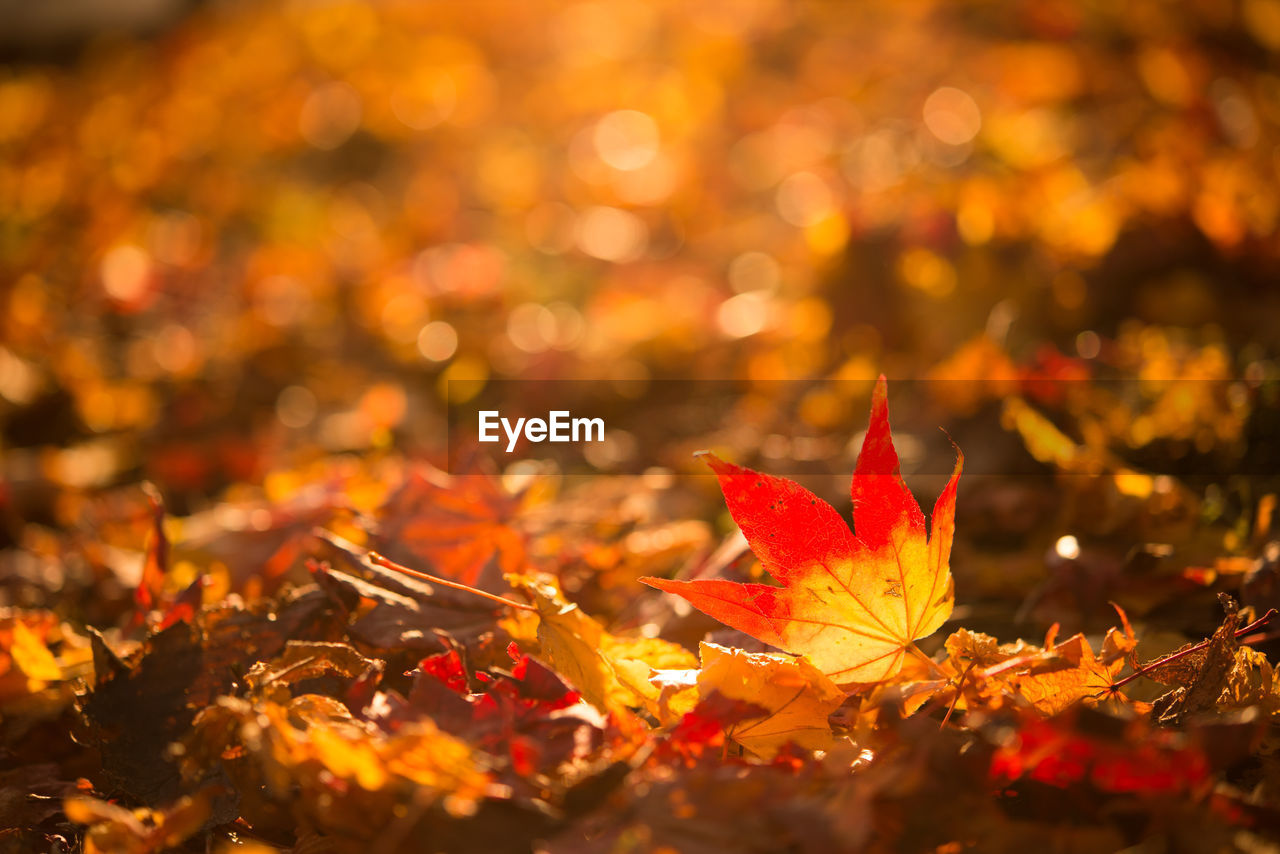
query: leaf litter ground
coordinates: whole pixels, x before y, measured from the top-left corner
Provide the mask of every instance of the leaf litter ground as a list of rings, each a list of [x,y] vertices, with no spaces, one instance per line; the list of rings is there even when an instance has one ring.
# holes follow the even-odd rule
[[[266,517],[264,567],[285,550],[306,568],[268,581],[178,580],[161,498],[144,493],[150,534],[135,594],[116,629],[79,628],[44,611],[9,611],[0,623],[4,753],[11,767],[0,776],[4,850],[81,845],[85,851],[628,851],[633,850],[1022,851],[1049,835],[1058,851],[1098,851],[1179,838],[1194,851],[1263,843],[1277,828],[1274,716],[1280,708],[1274,668],[1246,642],[1265,634],[1271,614],[1246,614],[1223,592],[1221,625],[1206,639],[1143,663],[1141,641],[1120,606],[1097,651],[1085,634],[1009,643],[948,621],[955,601],[949,565],[960,462],[937,501],[931,531],[901,476],[890,432],[884,379],[872,396],[871,424],[853,475],[853,529],[825,502],[798,484],[707,457],[746,544],[780,586],[721,578],[640,578],[636,569],[663,564],[617,547],[598,566],[637,593],[640,581],[679,597],[731,628],[693,651],[657,634],[609,627],[574,602],[567,585],[592,598],[581,578],[530,556],[558,527],[521,518],[524,499],[485,476],[454,478],[421,467],[367,510],[331,502]],[[741,575],[746,559],[722,561],[696,537],[680,575]],[[664,597],[647,601],[677,638],[681,622]]]

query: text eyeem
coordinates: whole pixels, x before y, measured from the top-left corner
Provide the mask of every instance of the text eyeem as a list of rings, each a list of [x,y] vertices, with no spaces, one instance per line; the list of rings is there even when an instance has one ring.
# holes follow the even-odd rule
[[[500,443],[499,427],[507,438],[506,453],[512,453],[521,435],[531,443],[551,442],[556,443],[599,442],[604,441],[604,422],[602,418],[575,418],[566,410],[549,411],[546,418],[518,418],[513,421],[501,416],[498,410],[484,410],[478,412],[478,440],[483,443]]]

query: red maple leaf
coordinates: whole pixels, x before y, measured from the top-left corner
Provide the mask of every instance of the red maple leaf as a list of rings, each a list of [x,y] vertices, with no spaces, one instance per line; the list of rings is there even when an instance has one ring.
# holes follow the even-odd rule
[[[819,669],[838,683],[881,681],[895,674],[915,640],[933,633],[950,615],[954,601],[949,556],[954,530],[955,496],[964,455],[959,453],[954,472],[934,507],[932,538],[927,535],[923,512],[903,481],[889,426],[884,376],[875,385],[869,426],[852,479],[854,533],[834,508],[797,483],[727,463],[707,454],[732,515],[766,570],[783,586],[745,584],[713,579],[682,581],[644,578],[646,584],[681,596],[703,612],[766,643],[794,653],[807,655]]]

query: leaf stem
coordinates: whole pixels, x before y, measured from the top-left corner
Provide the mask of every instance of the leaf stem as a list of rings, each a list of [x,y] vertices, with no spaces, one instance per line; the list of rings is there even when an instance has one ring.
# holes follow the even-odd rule
[[[470,593],[502,605],[520,610],[536,612],[536,607],[528,604],[519,603],[485,591],[410,568],[391,560],[375,551],[370,551],[367,555],[368,560],[376,565],[402,573],[421,580],[464,592]]]
[[[962,673],[956,683],[955,690],[955,695],[940,725],[939,730],[943,729],[947,725],[955,710],[962,695],[963,686],[967,678],[976,665],[977,661],[971,661]]]
[[[1112,684],[1109,690],[1114,692],[1130,682],[1146,674],[1159,667],[1204,649],[1208,646],[1212,637],[1198,643],[1160,658],[1142,667],[1126,677]],[[1248,625],[1235,631],[1234,635],[1238,638],[1242,637],[1264,625],[1277,615],[1277,609],[1270,609],[1264,615]]]
[[[929,656],[924,653],[913,641],[906,649],[929,666],[931,669],[944,678],[950,680],[955,674],[950,674]]]

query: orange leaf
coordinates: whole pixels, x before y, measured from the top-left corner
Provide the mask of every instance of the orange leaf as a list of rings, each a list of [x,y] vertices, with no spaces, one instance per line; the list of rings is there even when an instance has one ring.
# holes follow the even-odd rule
[[[519,571],[525,559],[524,539],[510,525],[519,502],[503,490],[495,478],[480,474],[449,477],[426,470],[413,472],[405,483],[379,511],[380,527],[375,547],[396,559],[411,563],[425,558],[434,574],[482,589],[501,588],[501,573]],[[485,573],[491,563],[496,565],[497,573]]]
[[[698,693],[704,701],[717,694],[735,700],[751,703],[760,708],[758,714],[745,715],[728,727],[726,734],[749,751],[766,759],[772,759],[784,744],[793,743],[809,749],[826,749],[834,739],[827,719],[845,700],[844,694],[804,658],[795,659],[776,654],[753,654],[704,642],[699,646],[702,668],[697,679]]]
[[[882,375],[873,394],[871,420],[852,480],[855,535],[833,507],[796,483],[733,465],[708,455],[731,512],[757,557],[782,587],[707,579],[686,582],[646,578],[645,584],[680,595],[701,611],[766,643],[808,657],[826,675],[839,683],[882,681],[896,674],[914,641],[935,631],[951,613],[954,597],[948,559],[954,532],[954,506],[963,455],[934,508],[932,539],[927,536],[924,515],[903,480],[889,429],[885,381]]]
[[[1127,656],[1136,646],[1137,641],[1124,611],[1116,606],[1123,628],[1112,628],[1105,634],[1101,655],[1096,655],[1083,635],[1078,633],[1055,645],[1050,644],[1044,650],[1029,646],[1020,654],[1005,652],[1009,647],[994,649],[994,639],[963,632],[956,633],[947,643],[954,655],[965,647],[974,648],[974,639],[986,642],[990,655],[985,658],[969,656],[974,662],[989,663],[976,676],[981,679],[995,680],[1027,700],[1038,711],[1047,715],[1057,715],[1079,700],[1088,703],[1112,697],[1117,674],[1123,669]]]
[[[1077,634],[1058,645],[1041,661],[1034,662],[1026,671],[1004,677],[1038,710],[1049,715],[1056,715],[1077,701],[1107,694],[1115,679],[1115,674],[1124,664],[1123,659],[1108,663],[1096,657],[1084,635]]]

